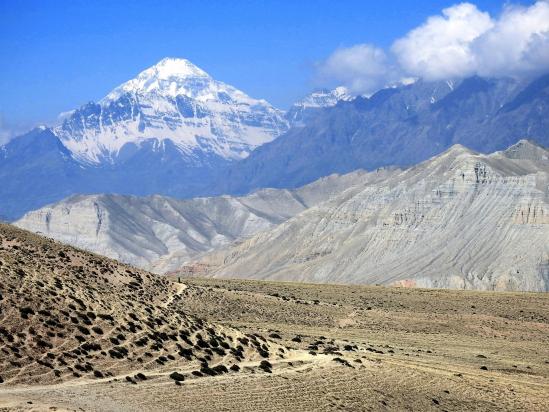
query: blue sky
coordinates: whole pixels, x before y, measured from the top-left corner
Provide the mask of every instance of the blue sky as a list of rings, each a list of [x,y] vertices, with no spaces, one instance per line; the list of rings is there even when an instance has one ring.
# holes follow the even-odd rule
[[[216,78],[239,88],[254,97],[263,98],[284,109],[311,89],[320,85],[315,65],[329,57],[335,50],[363,43],[370,43],[382,48],[390,48],[394,40],[403,36],[430,16],[455,3],[450,1],[146,1],[30,1],[0,0],[0,129],[19,131],[37,123],[54,121],[58,113],[75,108],[88,101],[99,99],[116,86],[167,56],[187,58]],[[503,1],[475,1],[480,10],[496,15],[502,10]]]

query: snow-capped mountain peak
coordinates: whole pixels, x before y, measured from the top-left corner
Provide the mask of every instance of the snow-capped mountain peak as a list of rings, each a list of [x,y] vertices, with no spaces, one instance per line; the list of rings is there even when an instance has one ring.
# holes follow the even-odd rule
[[[333,106],[342,100],[348,100],[353,99],[347,88],[343,86],[341,86],[332,90],[322,89],[314,91],[298,102],[297,101],[296,106],[300,106],[304,108],[318,108],[329,107]]]
[[[101,102],[104,103],[115,100],[125,93],[137,93],[141,94],[155,92],[162,95],[174,97],[181,94],[188,94],[189,83],[195,83],[198,79],[202,85],[215,81],[207,73],[186,59],[178,58],[164,58],[160,62],[138,74],[135,78],[124,83],[115,89],[105,97]]]
[[[187,59],[167,57],[158,62],[158,63],[148,70],[154,70],[159,78],[164,79],[168,78],[172,76],[179,77],[210,77],[206,72],[195,65]]]
[[[256,147],[272,140],[286,130],[288,126],[282,112],[264,100],[254,99],[234,87],[214,79],[207,73],[186,59],[166,58],[142,72],[134,78],[117,87],[98,103],[90,103],[75,111],[56,128],[56,133],[76,158],[87,163],[116,162],[125,146],[139,149],[145,142],[154,140],[150,146],[156,150],[162,150],[164,140],[169,139],[186,159],[195,165],[203,163],[203,159],[215,157],[230,160],[244,158]]]
[[[343,86],[341,86],[332,90],[324,89],[316,90],[295,103],[291,107],[286,116],[292,125],[293,126],[302,126],[305,124],[308,117],[315,110],[334,106],[341,101],[348,101],[354,99],[347,88]]]

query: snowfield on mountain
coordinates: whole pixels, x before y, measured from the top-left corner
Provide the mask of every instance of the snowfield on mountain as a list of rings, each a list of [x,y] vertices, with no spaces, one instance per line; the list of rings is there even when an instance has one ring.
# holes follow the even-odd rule
[[[238,89],[214,79],[201,69],[184,59],[167,58],[150,68],[142,72],[135,78],[117,87],[98,103],[89,103],[73,113],[59,126],[55,128],[55,134],[59,136],[66,147],[80,160],[93,163],[116,162],[118,157],[124,157],[146,140],[153,139],[155,150],[161,150],[164,140],[170,139],[185,157],[200,161],[199,153],[203,152],[229,159],[245,158],[254,148],[273,139],[288,128],[283,116],[283,112],[274,108],[264,100],[253,99]]]

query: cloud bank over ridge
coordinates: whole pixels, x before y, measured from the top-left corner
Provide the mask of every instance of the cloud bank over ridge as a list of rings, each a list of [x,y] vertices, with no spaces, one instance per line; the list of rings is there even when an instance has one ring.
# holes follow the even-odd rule
[[[525,77],[538,75],[549,71],[549,0],[541,0],[528,7],[510,4],[505,5],[499,16],[494,17],[471,3],[462,3],[443,9],[440,15],[428,17],[424,23],[408,32],[404,37],[395,40],[388,51],[371,44],[361,44],[338,49],[317,66],[319,82],[332,82],[346,86],[354,93],[368,94],[383,86],[405,78],[413,77],[428,80],[455,79],[475,75],[490,77]]]

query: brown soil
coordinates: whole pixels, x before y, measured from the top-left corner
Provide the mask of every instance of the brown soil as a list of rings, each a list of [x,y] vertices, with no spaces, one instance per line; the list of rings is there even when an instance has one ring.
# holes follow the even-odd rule
[[[0,334],[0,410],[96,410],[100,411],[223,410],[261,411],[288,410],[312,411],[321,410],[508,410],[549,411],[549,294],[475,292],[200,279],[184,279],[182,285],[3,225],[0,255],[0,324],[9,334]],[[239,365],[239,371],[196,376],[208,355],[208,367]],[[198,344],[198,333],[208,342],[212,339],[230,345],[224,356]],[[151,338],[144,348],[136,344],[144,336],[165,332],[168,340]],[[92,371],[79,373],[75,366],[88,364],[106,376],[97,379]],[[129,353],[120,359],[111,357],[108,350],[123,346]],[[83,343],[99,343],[102,349],[81,351]],[[180,355],[178,345],[193,351],[190,360]],[[231,350],[242,344],[243,356],[235,357]],[[109,339],[121,333],[126,339],[115,344]],[[20,308],[30,307],[35,313],[22,315]],[[38,338],[50,343],[52,347],[38,346]],[[185,378],[176,386],[173,372]],[[143,329],[131,332],[130,320]],[[98,314],[110,314],[114,320],[101,319]],[[89,335],[80,332],[79,325],[90,329]],[[95,326],[101,327],[103,335],[90,330]],[[156,343],[163,345],[157,352],[150,347]],[[181,332],[190,340],[190,345],[180,338]],[[162,364],[156,362],[162,355],[168,360]],[[145,373],[146,380],[138,379],[137,373]],[[267,347],[267,358],[260,354]],[[72,376],[75,369],[82,377]]]

